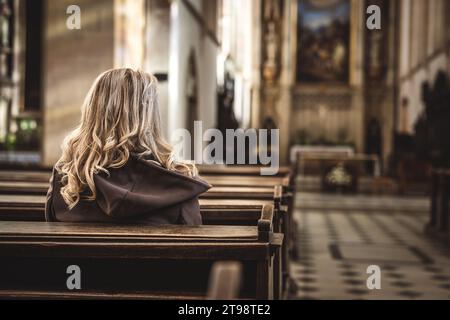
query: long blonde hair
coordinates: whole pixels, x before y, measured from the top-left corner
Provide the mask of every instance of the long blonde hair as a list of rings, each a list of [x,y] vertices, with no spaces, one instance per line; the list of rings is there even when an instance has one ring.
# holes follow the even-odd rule
[[[141,156],[152,155],[156,161],[168,170],[175,170],[193,177],[196,173],[195,166],[185,163],[178,163],[174,161],[172,147],[162,138],[160,113],[157,98],[157,81],[155,77],[146,73],[126,68],[107,70],[95,80],[83,103],[81,121],[78,127],[66,137],[62,147],[62,155],[55,167],[62,178],[61,196],[71,210],[81,199],[96,200],[96,190],[94,182],[94,175],[100,172],[108,173],[108,169],[119,168],[125,165],[132,153]]]

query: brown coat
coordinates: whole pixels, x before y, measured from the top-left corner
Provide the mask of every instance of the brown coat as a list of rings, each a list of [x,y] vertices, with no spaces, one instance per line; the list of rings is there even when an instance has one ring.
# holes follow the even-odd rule
[[[202,223],[198,200],[198,196],[208,190],[212,186],[198,178],[194,179],[173,171],[167,170],[154,161],[142,159],[132,156],[124,167],[117,169],[111,169],[109,175],[102,173],[94,176],[97,198],[93,201],[81,200],[73,209],[69,210],[60,193],[61,186],[59,174],[54,169],[50,184],[50,188],[47,195],[45,213],[47,221],[70,222],[102,222],[121,223],[164,224],[177,224],[198,225]]]

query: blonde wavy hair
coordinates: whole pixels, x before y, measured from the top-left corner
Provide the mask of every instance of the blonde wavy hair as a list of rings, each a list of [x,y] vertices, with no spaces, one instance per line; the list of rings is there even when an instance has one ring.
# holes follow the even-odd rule
[[[62,147],[62,156],[54,167],[62,178],[61,196],[71,210],[82,199],[94,201],[96,197],[96,190],[94,182],[94,175],[100,172],[109,173],[107,169],[120,168],[126,164],[131,154],[136,154],[140,157],[152,155],[154,159],[166,169],[180,172],[189,176],[195,176],[197,173],[194,164],[181,163],[174,160],[172,147],[162,138],[160,113],[157,98],[157,81],[155,77],[147,73],[126,68],[107,70],[95,80],[86,97],[82,107],[81,121],[78,127],[66,137]]]

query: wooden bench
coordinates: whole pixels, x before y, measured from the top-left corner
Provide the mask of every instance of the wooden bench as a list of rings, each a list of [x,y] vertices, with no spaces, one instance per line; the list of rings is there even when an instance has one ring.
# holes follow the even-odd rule
[[[290,177],[290,172],[288,167],[281,167],[278,173],[273,176],[260,176],[260,167],[256,166],[244,167],[246,166],[199,166],[199,172],[201,176],[218,178],[221,177],[226,179],[228,177],[246,177],[246,179],[259,178],[264,178],[268,181],[273,180],[282,180]],[[0,181],[37,182],[48,182],[51,175],[51,170],[46,171],[18,170],[8,171],[0,170]]]
[[[221,199],[200,199],[200,206],[203,223],[206,225],[234,225],[255,226],[260,218],[265,207],[269,207],[273,208],[273,202],[266,200],[243,200]],[[45,196],[25,195],[0,195],[0,221],[45,221],[44,212],[45,200]],[[279,257],[277,255],[274,269],[276,273],[274,282],[275,298],[279,298],[284,290],[284,286],[282,278],[287,276],[288,268],[287,264],[289,261],[286,256],[287,252],[286,244],[284,242]],[[282,232],[285,227],[286,212],[280,208],[274,211],[273,225],[276,232]]]
[[[276,185],[280,185],[288,191],[290,181],[288,176],[284,177],[275,177],[253,176],[237,176],[215,175],[202,175],[201,177],[214,186],[220,186],[227,187],[225,186],[242,187],[251,187],[255,188],[264,187],[272,187]]]
[[[261,176],[261,166],[254,166],[250,165],[246,166],[222,165],[196,165],[201,176],[207,176],[213,175],[218,176],[244,176],[251,177],[280,178],[284,178],[291,175],[291,170],[289,167],[285,166],[280,167],[277,173],[271,176]],[[12,180],[21,181],[48,181],[51,174],[51,168],[36,170],[26,169],[0,170],[0,181],[14,181]]]
[[[202,195],[202,199],[248,199],[273,200],[276,212],[278,213],[277,223],[275,228],[278,232],[282,232],[285,236],[285,240],[281,252],[281,260],[282,278],[275,280],[281,282],[281,289],[279,293],[286,296],[291,289],[295,290],[294,283],[290,277],[290,256],[296,257],[297,249],[295,232],[296,228],[294,225],[292,217],[293,213],[293,200],[292,193],[287,192],[283,193],[283,187],[280,185],[273,187],[273,194],[271,188],[259,187],[260,188],[250,187],[246,188],[240,187],[217,187],[213,188],[208,192]],[[262,176],[257,178],[264,179]],[[234,178],[228,176],[225,178]]]
[[[202,177],[216,187],[207,192],[203,197],[220,198],[226,197],[227,198],[240,199],[244,198],[251,199],[266,199],[270,198],[269,191],[270,187],[276,186],[274,197],[275,202],[285,206],[286,215],[285,228],[283,229],[285,233],[285,242],[288,249],[288,254],[296,258],[298,249],[295,230],[297,229],[293,219],[294,200],[294,195],[296,191],[295,183],[295,179],[290,173],[277,177],[252,176],[248,174],[244,176],[219,174],[218,171],[214,171],[210,168]],[[233,171],[230,169],[223,171],[228,172]],[[214,175],[210,174],[214,172]]]
[[[277,210],[279,210],[283,199],[283,194],[280,186],[276,187],[268,187],[255,189],[246,187],[214,187],[199,197],[202,199],[230,199],[269,200],[274,202]],[[4,201],[0,203],[0,212],[9,207],[13,207],[15,211],[26,211],[33,215],[36,207],[33,203],[33,201],[26,201],[21,203],[29,203],[24,207],[20,207],[20,201],[14,201],[10,204],[8,204],[8,196],[12,199],[18,195],[46,195],[48,184],[37,182],[0,182],[0,195],[7,195],[7,197],[3,197]],[[29,200],[34,199],[30,197]],[[26,198],[21,199],[25,200]]]
[[[291,167],[295,170],[292,170],[288,167],[280,167],[278,173],[273,176],[261,176],[261,166],[253,166],[249,165],[245,166],[235,166],[231,165],[227,166],[223,165],[199,165],[198,168],[201,176],[213,185],[220,186],[246,186],[250,187],[267,186],[282,185],[285,193],[289,192],[293,193],[295,189],[296,168],[295,164]]]
[[[204,199],[199,199],[200,208],[204,224],[233,225],[255,225],[260,216],[262,208],[266,205],[273,205],[273,202],[268,200],[262,200]],[[33,195],[0,195],[0,221],[45,221],[45,216],[44,212],[45,206],[45,197]],[[280,209],[275,209],[275,214],[274,223],[276,229],[282,227],[276,227],[281,223],[279,215],[286,215],[282,208]]]
[[[214,187],[202,197],[211,198],[227,198],[240,199],[244,198],[257,199],[267,199],[273,196],[274,186],[282,185],[282,193],[282,202],[287,205],[289,210],[293,207],[292,193],[288,191],[289,181],[287,178],[266,177],[242,177],[220,176],[207,176],[206,178]],[[46,176],[44,181],[38,179],[44,178],[42,172],[21,172],[16,176],[16,180],[11,177],[15,175],[9,175],[4,172],[0,173],[0,194],[20,194],[33,195],[46,194],[48,187],[48,176]],[[30,181],[25,181],[26,178],[30,178]],[[12,178],[11,180],[5,180],[8,178]]]
[[[208,172],[202,175],[202,177],[214,186],[227,187],[250,187],[254,188],[265,187],[272,187],[276,185],[280,185],[283,186],[285,192],[291,191],[291,177],[288,172],[282,176],[264,176],[245,174],[247,175],[227,175],[220,171],[205,170]],[[39,171],[20,171],[0,171],[0,193],[14,193],[15,191],[25,189],[23,192],[30,194],[42,193],[49,181],[51,172]],[[242,170],[236,171],[241,173]],[[254,170],[249,171],[253,172]]]
[[[283,240],[283,234],[273,233],[272,214],[269,210],[264,212],[257,226],[161,226],[157,227],[84,224],[27,222],[1,222],[0,227],[0,298],[116,298],[171,299],[202,298],[206,296],[207,279],[212,264],[217,261],[230,260],[241,261],[243,268],[243,282],[240,298],[272,299],[273,295],[273,259]],[[66,289],[66,267],[74,264],[80,266],[82,271],[82,291],[70,291]]]
[[[209,167],[203,167],[203,171],[214,172],[218,175],[206,176],[206,179],[215,186],[202,196],[202,198],[223,199],[251,199],[268,200],[273,199],[276,206],[283,204],[287,206],[288,219],[287,224],[292,225],[293,194],[289,191],[290,186],[288,176],[282,177],[240,176],[226,176],[221,173],[226,172],[249,172],[244,170],[250,170],[250,173],[255,173],[259,167],[224,167],[213,166]],[[48,180],[50,176],[50,172],[40,171],[26,171],[23,170],[14,172],[6,171],[0,171],[0,194],[23,195],[45,195],[48,189]],[[279,185],[283,187],[281,191],[275,187]]]
[[[293,198],[291,193],[279,188],[276,183],[283,183],[283,179],[259,177],[255,178],[248,178],[220,177],[225,186],[221,186],[219,181],[210,181],[214,185],[218,184],[212,188],[206,193],[200,196],[201,198],[216,199],[248,199],[273,200],[278,209],[281,204],[287,205],[288,221],[285,223],[292,224],[292,218]],[[35,181],[42,176],[42,172],[35,172],[36,175],[34,181],[0,181],[0,194],[19,195],[46,195],[49,186],[48,181],[44,182]],[[32,173],[23,172],[24,177],[32,177]],[[288,182],[285,179],[284,186],[286,187]],[[249,186],[243,188],[244,183]],[[226,184],[223,180],[227,180]]]
[[[263,199],[272,198],[274,194],[274,186],[256,188],[252,187],[214,186],[207,192],[201,196],[204,197],[219,198],[240,198]],[[49,188],[49,182],[43,182],[6,181],[0,181],[0,194],[12,194],[35,195],[45,195]]]
[[[3,215],[3,219],[8,219],[7,215],[12,213],[16,217],[22,216],[20,220],[31,220],[38,221],[42,219],[39,216],[44,208],[45,198],[38,198],[39,195],[43,196],[47,192],[46,185],[42,183],[32,182],[34,183],[20,182],[20,184],[13,182],[0,182],[0,215]],[[281,208],[283,194],[280,186],[256,189],[240,187],[214,187],[200,197],[202,199],[221,199],[240,200],[245,199],[252,200],[273,201],[277,212],[282,212],[287,214],[287,210]],[[283,222],[286,229],[288,228],[289,218],[285,217]],[[2,189],[5,185],[9,183],[8,190]]]
[[[200,202],[203,219],[205,224],[235,225],[254,225],[260,212],[262,202],[275,204],[275,215],[274,224],[276,232],[282,232],[287,235],[291,235],[293,229],[290,228],[291,216],[287,211],[293,206],[286,198],[283,189],[289,190],[289,181],[286,177],[236,176],[228,176],[217,174],[205,177],[210,183],[224,185],[213,188],[201,197]],[[48,179],[50,174],[46,175],[42,172],[30,172],[25,171],[13,176],[18,177],[15,181],[7,181],[8,175],[0,171],[0,189],[11,194],[6,197],[0,198],[0,220],[42,220],[43,214],[43,197],[40,202],[33,196],[18,196],[17,193],[34,194],[43,194],[48,182],[44,186],[43,179]],[[286,280],[289,276],[289,251],[293,252],[288,246],[292,246],[292,240],[284,242],[281,255],[283,274],[283,288],[285,292]],[[283,187],[279,186],[273,187],[273,183],[282,183]],[[33,183],[21,180],[29,179],[30,177]],[[247,200],[251,200],[251,202],[242,203]]]
[[[229,175],[248,176],[261,176],[261,168],[265,168],[263,166],[255,165],[197,165],[198,170],[201,175],[224,175],[231,176]],[[280,166],[277,173],[273,177],[283,177],[290,174],[290,168],[286,166]]]
[[[0,181],[7,181],[30,182],[48,182],[51,176],[51,169],[42,171],[28,170],[0,170]]]
[[[290,167],[286,166],[281,166],[275,176],[261,176],[261,166],[255,165],[197,165],[199,172],[207,181],[216,186],[237,186],[257,188],[267,186],[275,186],[280,185],[283,187],[282,204],[287,205],[287,212],[289,220],[290,231],[287,235],[291,255],[296,256],[297,249],[296,245],[296,240],[294,221],[292,218],[296,191],[296,180],[298,167],[295,161]]]
[[[242,266],[240,262],[236,261],[220,261],[213,264],[209,275],[208,290],[206,299],[211,300],[235,300],[239,298],[240,294],[240,289],[242,281]],[[79,299],[83,298],[98,299],[131,299],[135,300],[140,299],[145,299],[149,295],[136,293],[126,294],[107,294],[98,292],[94,293],[72,293],[68,294],[64,292],[36,292],[30,293],[22,291],[10,291],[9,293],[3,292],[4,296],[0,297],[3,299],[29,299],[33,298],[40,299]]]
[[[19,181],[0,181],[0,194],[8,194],[39,195],[45,195],[49,188],[49,182],[41,182]]]

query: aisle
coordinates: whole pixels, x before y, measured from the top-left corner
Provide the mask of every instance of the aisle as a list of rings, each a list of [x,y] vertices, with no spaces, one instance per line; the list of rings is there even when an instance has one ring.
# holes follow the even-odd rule
[[[423,229],[428,217],[428,200],[424,198],[405,198],[385,196],[346,196],[300,193],[298,197],[295,217],[299,224],[299,260],[293,263],[292,270],[293,276],[298,286],[296,299],[450,299],[450,250],[423,235]],[[378,265],[381,269],[381,290],[368,290],[366,283],[368,276],[365,271],[369,265]]]

